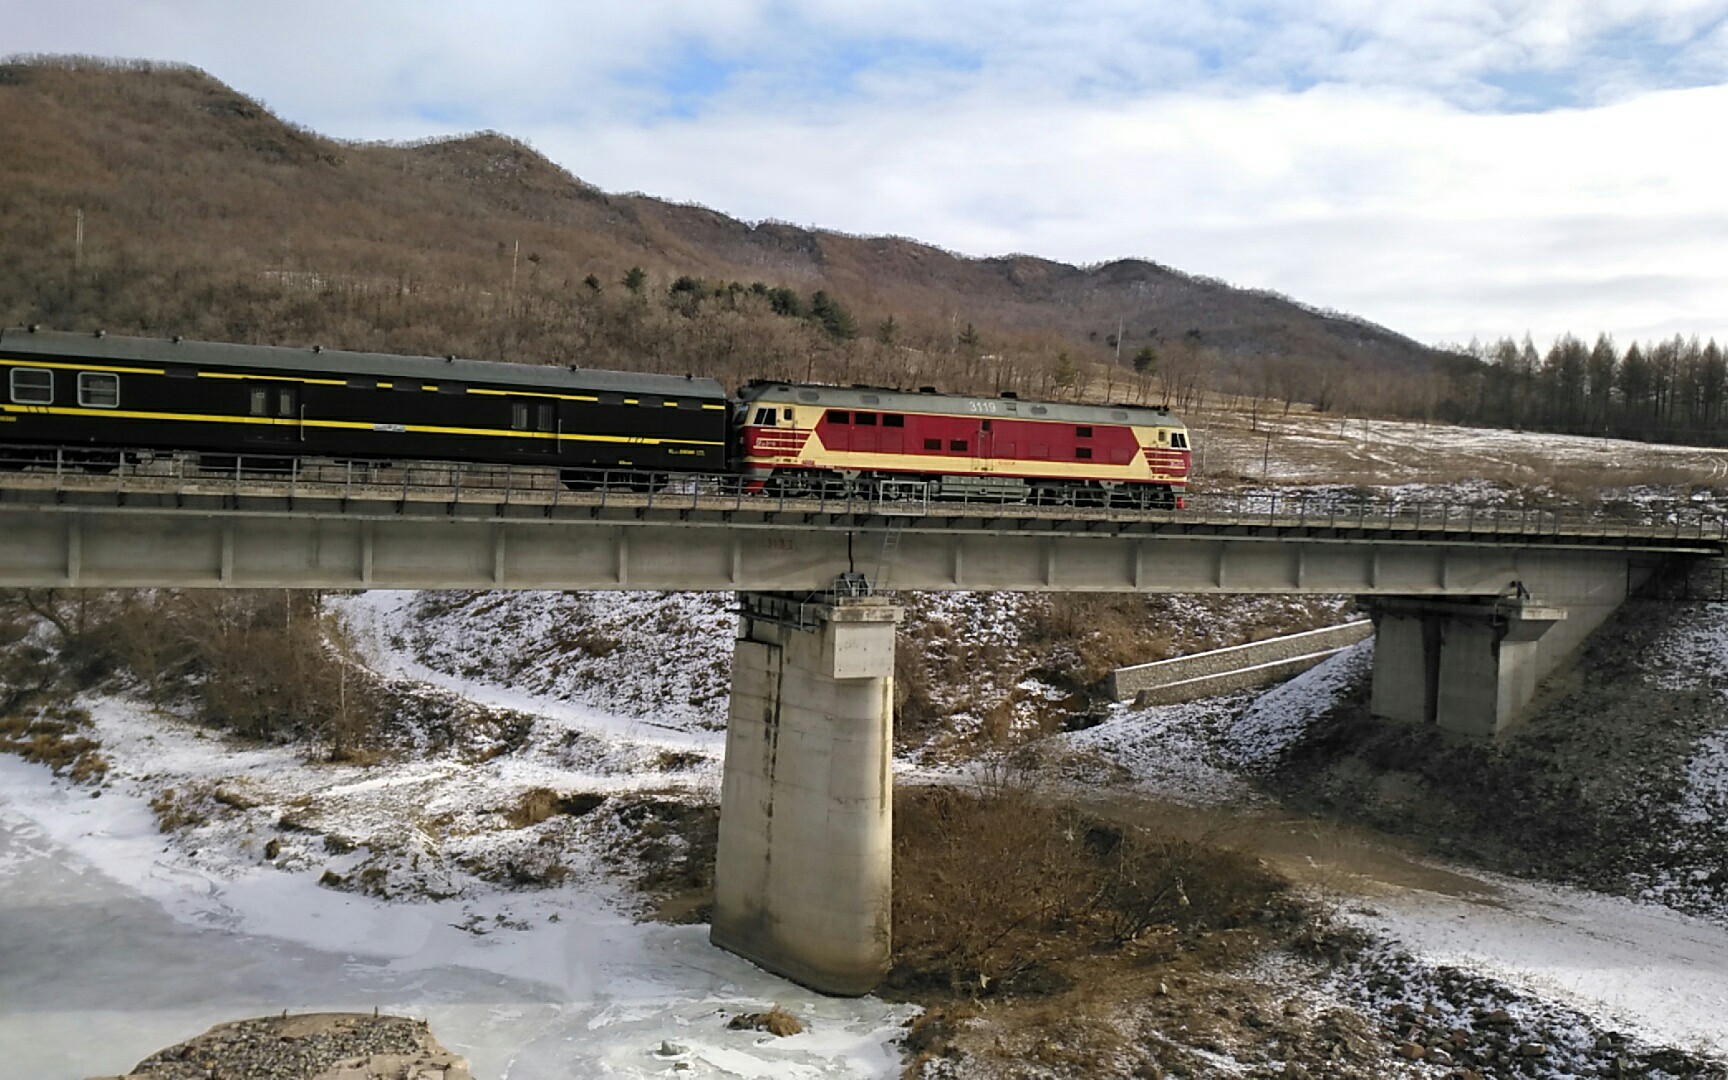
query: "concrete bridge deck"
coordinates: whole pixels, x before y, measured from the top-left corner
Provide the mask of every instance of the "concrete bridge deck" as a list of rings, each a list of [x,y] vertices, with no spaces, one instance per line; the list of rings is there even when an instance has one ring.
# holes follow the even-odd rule
[[[798,497],[746,494],[735,477],[614,477],[644,490],[567,491],[552,470],[431,464],[384,468],[275,459],[271,467],[212,474],[169,460],[96,473],[61,464],[0,473],[0,585],[121,587],[518,588],[796,591],[824,589],[841,573],[861,573],[878,588],[930,590],[1277,592],[1495,596],[1511,581],[1543,576],[1566,564],[1609,559],[1652,566],[1666,558],[1719,554],[1728,548],[1728,522],[1697,513],[1652,520],[1542,509],[1360,500],[1321,496],[1196,496],[1180,511],[924,500],[893,484]]]

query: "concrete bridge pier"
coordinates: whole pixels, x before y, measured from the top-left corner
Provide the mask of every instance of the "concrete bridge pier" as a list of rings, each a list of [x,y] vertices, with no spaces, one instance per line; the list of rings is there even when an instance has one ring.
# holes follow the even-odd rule
[[[1367,603],[1376,625],[1376,652],[1371,691],[1371,711],[1379,717],[1410,723],[1432,723],[1461,735],[1491,737],[1506,729],[1534,697],[1538,683],[1561,658],[1545,655],[1540,644],[1551,629],[1571,615],[1567,608],[1536,605],[1526,599],[1461,601],[1420,598],[1378,598]]]
[[[735,650],[721,804],[711,942],[817,991],[854,996],[872,991],[886,972],[890,961],[892,802],[891,749],[895,628],[902,610],[879,597],[826,596],[814,603],[783,594],[740,593],[741,611]]]

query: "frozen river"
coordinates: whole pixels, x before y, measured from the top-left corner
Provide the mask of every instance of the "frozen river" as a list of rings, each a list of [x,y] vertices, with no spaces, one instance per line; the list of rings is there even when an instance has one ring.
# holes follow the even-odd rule
[[[144,1057],[226,1020],[290,1010],[380,1010],[425,1017],[446,1047],[468,1056],[480,1080],[665,1075],[675,1062],[655,1054],[664,1039],[683,1047],[688,1076],[764,1077],[891,1076],[899,1070],[892,1039],[907,1011],[874,1000],[838,1001],[812,995],[707,945],[705,927],[642,926],[621,917],[587,893],[547,902],[531,929],[478,935],[450,925],[473,911],[437,904],[389,904],[322,889],[299,877],[270,870],[221,881],[190,869],[165,849],[144,805],[119,792],[95,799],[51,781],[45,770],[0,755],[0,1055],[11,1075],[49,1080],[125,1072]],[[809,1032],[787,1039],[724,1030],[729,1015],[778,1002],[803,1018]]]

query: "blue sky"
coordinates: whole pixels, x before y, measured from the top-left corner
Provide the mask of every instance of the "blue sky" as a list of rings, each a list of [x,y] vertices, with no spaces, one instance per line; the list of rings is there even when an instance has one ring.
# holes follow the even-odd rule
[[[195,63],[299,123],[346,138],[416,138],[490,127],[525,138],[580,177],[611,190],[638,190],[743,216],[914,237],[974,255],[1024,251],[1083,264],[1134,255],[1359,314],[1427,340],[1606,329],[1626,338],[1694,332],[1728,338],[1728,0],[1068,0],[876,0],[651,0],[631,6],[539,0],[392,0],[235,4],[222,0],[62,0],[56,4],[0,0],[5,49],[146,57]]]

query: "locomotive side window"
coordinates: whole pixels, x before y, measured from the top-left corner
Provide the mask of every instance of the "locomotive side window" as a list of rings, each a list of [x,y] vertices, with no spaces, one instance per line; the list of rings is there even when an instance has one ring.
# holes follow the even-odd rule
[[[967,440],[950,440],[949,445],[950,451],[957,452],[965,452],[968,447]]]
[[[119,380],[116,374],[93,372],[80,372],[78,376],[78,401],[80,406],[94,408],[116,408],[119,403]]]
[[[1092,426],[1076,426],[1076,436],[1082,438],[1087,438],[1092,437],[1093,431]]]
[[[269,416],[269,406],[270,392],[265,389],[251,389],[250,394],[249,410],[251,416]]]
[[[904,416],[897,414],[883,414],[882,419],[882,425],[886,427],[904,427]]]
[[[829,410],[827,414],[827,419],[831,424],[840,425],[846,425],[851,423],[851,416],[850,412],[842,410]]]
[[[19,404],[36,405],[50,405],[53,400],[53,377],[50,369],[14,368],[10,374],[10,395],[12,402]]]
[[[924,440],[924,449],[928,451],[940,451],[942,448],[942,440],[935,438],[928,438]]]
[[[1187,438],[1185,433],[1177,433],[1172,436],[1172,445],[1177,448],[1182,449],[1189,449]]]
[[[1075,450],[1076,459],[1081,460],[1089,460],[1092,456],[1092,449],[1085,447],[1080,447]]]
[[[854,421],[856,425],[871,426],[876,426],[878,419],[877,414],[864,412],[854,413]]]
[[[1158,433],[1158,442],[1161,444],[1165,444],[1169,442],[1170,433],[1164,430],[1160,430]]]

